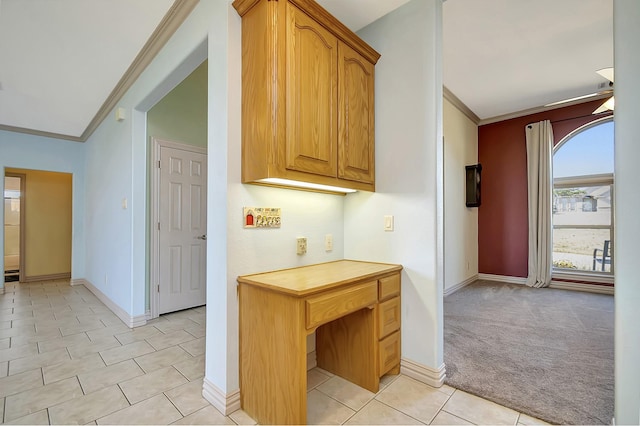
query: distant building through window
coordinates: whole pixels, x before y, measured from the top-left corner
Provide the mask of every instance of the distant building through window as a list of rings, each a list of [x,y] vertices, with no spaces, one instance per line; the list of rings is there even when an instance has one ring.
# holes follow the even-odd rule
[[[587,125],[570,134],[554,148],[553,165],[554,182],[553,199],[553,258],[554,270],[565,272],[608,274],[612,273],[614,223],[613,219],[614,163],[614,128],[612,119],[608,118]]]

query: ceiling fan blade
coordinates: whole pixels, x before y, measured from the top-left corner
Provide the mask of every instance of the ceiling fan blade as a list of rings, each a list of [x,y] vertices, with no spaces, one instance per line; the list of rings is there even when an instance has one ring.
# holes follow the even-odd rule
[[[604,68],[596,71],[597,73],[608,80],[612,82],[614,82],[614,68],[610,67],[612,68]]]
[[[593,97],[606,95],[607,94],[612,94],[614,90],[603,90],[605,91],[601,91],[588,94],[571,98],[561,100],[544,105],[546,107],[554,106],[586,99]]]
[[[614,109],[615,104],[614,97],[612,96],[599,107],[595,110],[594,110],[592,114],[599,114],[608,111],[613,111]]]

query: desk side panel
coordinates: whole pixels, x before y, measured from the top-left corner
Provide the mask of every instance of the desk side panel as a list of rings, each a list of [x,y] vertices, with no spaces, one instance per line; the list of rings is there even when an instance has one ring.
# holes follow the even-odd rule
[[[378,345],[377,332],[375,326],[375,309],[364,308],[319,327],[316,331],[316,346],[317,362],[319,367],[344,378],[374,393],[379,391],[379,377],[377,365],[378,353]]]
[[[266,290],[246,284],[240,284],[240,387],[242,407],[247,413],[261,424],[306,424],[306,333],[304,325],[304,302],[300,299]]]

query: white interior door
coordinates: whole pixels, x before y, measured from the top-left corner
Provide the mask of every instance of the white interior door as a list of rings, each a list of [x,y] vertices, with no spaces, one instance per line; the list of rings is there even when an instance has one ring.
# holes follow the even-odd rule
[[[159,314],[165,313],[206,304],[206,209],[207,155],[205,154],[161,146],[160,151],[159,240]]]

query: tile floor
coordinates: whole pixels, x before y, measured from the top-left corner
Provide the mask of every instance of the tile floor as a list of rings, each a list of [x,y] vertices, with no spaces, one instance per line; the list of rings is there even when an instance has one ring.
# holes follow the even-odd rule
[[[205,308],[201,307],[162,316],[139,328],[129,329],[84,286],[69,286],[68,280],[25,284],[5,283],[5,294],[0,295],[0,420],[7,424],[255,424],[241,409],[225,417],[202,398],[202,382],[204,374],[205,332]],[[543,424],[536,419],[447,386],[436,389],[404,376],[385,376],[379,392],[374,394],[316,367],[308,373],[308,423],[313,424],[426,424],[440,425],[463,424]]]

